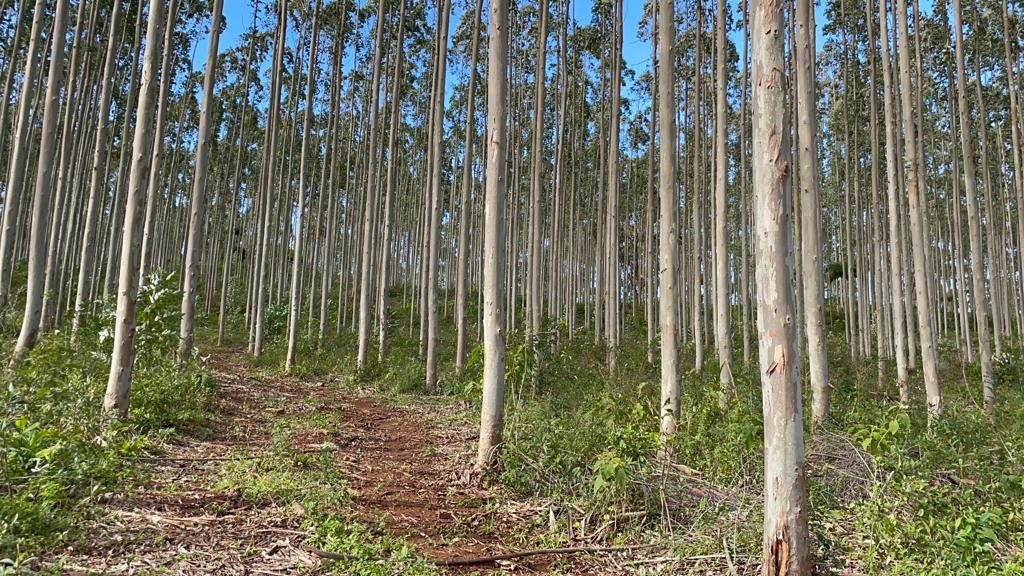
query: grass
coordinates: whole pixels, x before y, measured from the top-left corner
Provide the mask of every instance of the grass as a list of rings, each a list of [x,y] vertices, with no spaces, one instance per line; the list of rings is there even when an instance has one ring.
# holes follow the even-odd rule
[[[129,418],[122,422],[109,419],[100,409],[110,363],[110,304],[101,305],[99,313],[87,317],[76,340],[60,330],[49,333],[23,362],[4,373],[0,402],[4,406],[0,435],[0,572],[21,570],[44,551],[53,551],[83,533],[98,510],[98,503],[105,494],[130,487],[144,473],[133,461],[146,447],[162,441],[181,430],[200,425],[209,414],[207,400],[213,393],[212,383],[199,363],[175,364],[171,353],[177,337],[170,338],[173,315],[165,313],[169,303],[177,298],[167,278],[157,278],[143,287],[139,317],[148,337],[140,339]],[[5,366],[9,358],[0,358]]]
[[[575,534],[608,524],[601,537],[611,542],[656,540],[679,557],[721,553],[724,541],[736,557],[760,555],[763,470],[760,383],[754,367],[735,365],[736,394],[724,411],[718,405],[717,365],[683,375],[679,429],[667,446],[685,470],[668,470],[657,461],[658,362],[647,363],[642,321],[627,314],[616,375],[603,368],[606,352],[585,330],[571,338],[557,325],[559,347],[543,340],[541,365],[534,364],[531,343],[515,330],[508,335],[506,444],[498,470],[485,480],[516,497],[553,503],[557,512],[552,525],[546,516],[519,528],[522,544],[557,545]],[[927,422],[920,371],[912,372],[913,403],[907,410],[899,408],[892,365],[887,362],[879,381],[876,357],[851,360],[840,323],[831,321],[828,344],[832,391],[831,415],[821,430],[807,430],[808,482],[811,499],[811,525],[820,573],[1024,575],[1024,359],[1018,342],[1009,342],[996,364],[997,413],[990,421],[980,407],[980,377],[975,366],[963,364],[952,342],[939,341],[940,374],[946,411],[940,421]],[[8,569],[23,565],[45,546],[71,540],[87,523],[101,494],[124,488],[139,471],[124,463],[151,442],[161,440],[210,416],[204,402],[213,388],[199,364],[177,367],[170,359],[167,333],[175,327],[172,283],[156,277],[144,295],[146,331],[128,423],[107,422],[98,411],[109,358],[109,308],[100,308],[77,344],[61,333],[49,334],[25,362],[5,377],[0,511],[0,553]],[[432,574],[436,570],[412,550],[407,541],[352,516],[344,478],[327,454],[295,451],[295,438],[338,426],[338,415],[314,409],[311,415],[280,415],[274,419],[270,458],[230,460],[219,469],[217,487],[238,489],[251,499],[301,504],[316,547],[361,558],[335,566],[338,572],[353,574]],[[393,403],[424,402],[417,396],[442,394],[469,407],[464,417],[478,417],[482,351],[474,347],[463,375],[453,373],[454,331],[450,318],[440,324],[440,389],[426,390],[416,335],[408,336],[409,309],[393,309],[388,358],[379,364],[373,350],[367,368],[355,370],[356,338],[347,331],[322,343],[302,337],[294,373],[374,390]],[[270,307],[266,351],[250,368],[275,375],[284,368],[283,324],[280,311]],[[241,318],[231,317],[228,341],[245,342]],[[210,341],[214,319],[207,319],[200,338]],[[692,345],[681,353],[683,367],[693,355]]]

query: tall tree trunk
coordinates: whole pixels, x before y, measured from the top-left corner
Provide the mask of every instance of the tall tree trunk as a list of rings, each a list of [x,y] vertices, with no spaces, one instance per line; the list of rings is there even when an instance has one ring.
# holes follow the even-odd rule
[[[674,48],[676,41],[675,6],[674,0],[659,0],[657,20],[659,55],[657,62],[657,105],[659,112],[660,145],[659,150],[659,253],[658,274],[659,280],[658,311],[661,349],[661,383],[660,432],[663,440],[674,434],[679,416],[678,347],[678,301],[677,276],[679,236],[677,213],[680,205],[676,179],[676,151],[675,144],[677,139],[675,85],[675,67]]]
[[[155,99],[157,84],[157,67],[160,57],[161,40],[160,31],[165,9],[165,0],[151,0],[147,23],[144,61],[137,109],[132,161],[127,193],[118,287],[113,350],[109,375],[103,405],[104,410],[123,418],[127,416],[135,353],[136,315],[142,223],[140,216],[150,166],[154,134]]]
[[[810,371],[809,378],[812,391],[812,422],[816,425],[822,424],[827,416],[829,403],[828,371],[823,307],[824,289],[820,257],[821,245],[819,226],[820,214],[817,135],[817,119],[814,60],[814,22],[812,0],[796,0],[796,36],[795,40],[797,128],[799,147],[799,183],[800,187],[802,244],[800,250],[803,266],[803,285],[804,315]]]
[[[620,282],[619,247],[619,200],[620,106],[621,97],[623,14],[622,0],[612,0],[612,30],[609,129],[607,160],[607,197],[605,250],[607,255],[604,275],[606,290],[606,339],[608,348],[607,361],[609,372],[614,373],[617,367],[619,341]]]
[[[200,113],[199,130],[190,210],[189,229],[185,257],[183,278],[184,284],[177,358],[180,363],[191,359],[194,343],[197,278],[196,269],[199,263],[206,217],[206,188],[210,151],[211,123],[215,108],[213,100],[216,74],[222,8],[224,0],[213,0],[210,24],[210,32],[204,76],[202,107]]]
[[[978,332],[978,344],[985,411],[993,417],[995,400],[989,320],[989,308],[985,285],[985,276],[980,227],[980,218],[978,204],[976,170],[969,116],[967,105],[963,28],[960,0],[952,0],[955,47],[957,101],[958,115],[961,128],[960,137],[964,171],[964,181],[967,199],[968,230],[972,284],[974,296],[973,304]],[[990,228],[995,225],[989,221]],[[991,194],[990,188],[985,194]],[[994,284],[995,278],[990,276]]]
[[[467,99],[461,198],[460,199],[458,244],[458,265],[456,295],[456,349],[455,366],[457,374],[463,374],[466,356],[466,301],[468,288],[467,283],[467,269],[473,253],[469,248],[469,226],[470,222],[469,205],[473,183],[472,169],[473,165],[473,148],[475,117],[475,94],[482,8],[483,0],[476,0],[470,63],[470,73],[467,89]]]
[[[729,396],[734,394],[732,368],[731,316],[730,312],[727,226],[728,222],[728,205],[727,201],[728,169],[727,143],[728,123],[726,99],[728,87],[726,76],[726,0],[717,0],[716,37],[716,78],[715,159],[715,323],[717,349],[720,365],[720,406],[727,407]]]
[[[11,276],[16,262],[15,244],[20,212],[22,190],[26,174],[31,135],[30,111],[34,94],[38,92],[37,79],[40,64],[45,58],[36,56],[41,51],[45,51],[43,36],[43,25],[46,18],[46,0],[36,0],[29,42],[25,57],[25,68],[15,121],[16,125],[12,145],[3,205],[3,216],[0,225],[0,308],[6,306],[9,300]]]
[[[922,367],[930,417],[940,416],[942,412],[941,392],[937,374],[935,345],[930,316],[932,311],[929,294],[928,273],[926,255],[927,250],[924,217],[924,205],[920,188],[918,142],[915,136],[910,75],[910,55],[906,0],[897,0],[897,38],[901,86],[900,99],[903,119],[905,159],[907,176],[906,183],[909,206],[910,232],[913,255],[914,282],[916,294],[918,326],[920,340]]]
[[[429,196],[429,224],[427,242],[427,284],[424,288],[427,293],[427,308],[426,385],[429,390],[436,390],[438,378],[437,353],[439,324],[437,294],[441,211],[440,207],[442,159],[441,137],[443,132],[446,83],[447,51],[449,20],[451,9],[451,0],[440,0],[441,4],[439,13],[437,55],[435,74],[435,90],[432,95],[433,117],[429,146],[432,151],[431,158]]]
[[[505,360],[504,291],[503,287],[505,246],[504,231],[504,208],[506,191],[507,129],[507,93],[506,78],[509,53],[508,19],[508,0],[490,0],[487,89],[487,140],[484,233],[483,335],[484,357],[480,439],[475,467],[479,472],[487,469],[495,461],[502,438],[504,416]]]
[[[543,299],[542,294],[543,246],[542,242],[543,226],[544,173],[546,169],[544,158],[544,104],[546,69],[548,5],[547,0],[539,0],[536,46],[536,63],[534,75],[535,88],[532,142],[531,149],[530,204],[528,264],[528,317],[527,334],[532,343],[535,365],[539,367],[540,355],[539,336],[542,329],[543,309]]]
[[[91,164],[89,189],[85,219],[72,324],[72,338],[77,336],[89,291],[90,279],[93,275],[97,240],[97,214],[101,209],[105,188],[102,188],[106,171],[106,152],[109,146],[108,136],[110,123],[109,118],[113,88],[113,73],[118,50],[118,37],[116,32],[120,26],[122,15],[122,1],[115,0],[110,18],[110,25],[100,89],[100,99],[97,114],[96,136]]]
[[[309,155],[313,118],[313,110],[317,65],[317,52],[319,36],[321,0],[317,0],[314,9],[307,76],[302,142],[300,146],[300,165],[297,191],[298,195],[290,289],[287,346],[285,365],[286,372],[290,372],[295,362],[300,308],[300,293],[305,217]],[[290,202],[287,214],[291,214]]]
[[[361,245],[361,253],[357,368],[361,370],[365,368],[369,342],[372,269],[372,232],[378,204],[378,180],[376,176],[376,167],[378,158],[377,145],[379,92],[383,47],[384,3],[379,1],[376,18],[375,47],[374,64],[370,89],[369,111],[367,187],[365,197]]]
[[[786,111],[783,45],[784,27],[782,2],[757,0],[752,11],[753,93],[753,180],[757,234],[757,316],[765,443],[763,573],[767,576],[804,576],[812,573],[807,522],[809,505],[804,473],[804,448],[799,351],[796,345],[798,329],[790,319],[794,311],[795,299],[791,282],[791,229],[789,204],[786,200],[791,185],[790,130]]]
[[[64,52],[68,13],[68,0],[56,0],[50,46],[50,58],[35,187],[33,195],[27,285],[27,296],[20,333],[14,349],[12,364],[21,360],[35,344],[39,331],[43,304],[46,260],[50,210],[50,197],[57,143],[56,129],[61,107],[60,97],[64,81]],[[35,17],[42,18],[41,11]]]
[[[896,134],[896,118],[892,100],[894,94],[891,70],[892,64],[890,49],[887,0],[878,0],[879,10],[881,53],[883,84],[883,96],[886,149],[886,165],[890,242],[890,285],[892,292],[893,324],[897,374],[897,384],[902,405],[909,406],[910,398],[907,371],[908,367],[907,336],[905,320],[906,315],[902,279],[902,245],[900,227],[901,202],[899,196],[899,181],[902,173],[898,164],[898,144]]]

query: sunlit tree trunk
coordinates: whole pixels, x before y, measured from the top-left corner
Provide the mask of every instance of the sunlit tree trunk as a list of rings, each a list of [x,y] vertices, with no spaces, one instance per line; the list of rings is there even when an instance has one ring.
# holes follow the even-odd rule
[[[985,286],[985,275],[981,241],[980,218],[978,204],[976,170],[969,116],[967,105],[963,28],[960,0],[952,0],[955,46],[957,106],[960,125],[960,137],[964,171],[964,181],[966,192],[972,285],[974,297],[972,302],[978,331],[978,345],[985,410],[990,416],[994,414],[994,387],[987,294]],[[991,194],[991,190],[987,189],[985,194]],[[989,221],[990,228],[995,225]]]
[[[878,0],[879,10],[881,53],[883,84],[882,100],[884,108],[885,140],[886,142],[887,188],[890,238],[888,259],[890,263],[890,280],[897,376],[897,384],[902,405],[909,406],[910,398],[907,369],[908,354],[906,348],[907,338],[905,320],[904,294],[902,284],[901,239],[900,224],[901,204],[899,196],[899,181],[902,173],[898,164],[895,110],[892,101],[894,94],[891,71],[892,61],[890,56],[887,0]]]
[[[442,191],[441,187],[442,155],[441,139],[443,131],[445,102],[448,32],[451,7],[451,0],[441,0],[438,25],[439,29],[434,91],[432,95],[433,115],[429,145],[432,151],[431,158],[429,196],[429,224],[427,242],[427,284],[424,288],[427,292],[427,308],[426,385],[429,390],[436,390],[438,378],[437,355],[439,318],[437,286],[438,282],[440,227],[441,212],[440,205]]]
[[[504,324],[504,209],[506,191],[507,101],[506,77],[509,52],[508,21],[508,0],[490,0],[489,37],[488,37],[486,182],[484,215],[483,308],[483,341],[484,347],[483,388],[481,406],[481,425],[476,467],[480,471],[487,469],[495,461],[502,438],[504,418],[505,335]]]
[[[536,46],[536,63],[534,75],[534,96],[533,129],[531,151],[529,238],[528,261],[528,318],[527,329],[528,337],[532,339],[535,362],[539,364],[540,356],[540,347],[537,342],[542,329],[543,309],[542,287],[543,255],[542,239],[543,229],[544,174],[547,170],[547,164],[544,157],[544,101],[546,78],[546,47],[548,12],[547,0],[539,0]]]
[[[922,367],[930,417],[940,416],[942,412],[941,392],[937,374],[935,345],[930,316],[932,312],[929,290],[926,255],[927,251],[922,193],[920,189],[918,144],[913,127],[912,89],[910,79],[910,55],[906,0],[897,0],[897,38],[901,86],[900,97],[904,130],[904,147],[907,177],[906,182],[909,210],[911,245],[913,253],[914,286],[916,293],[918,328],[920,340]]]
[[[814,59],[814,22],[812,0],[796,0],[796,87],[797,129],[799,145],[799,178],[801,209],[801,237],[800,257],[803,261],[803,284],[804,316],[810,372],[809,377],[812,393],[812,422],[816,425],[822,424],[827,416],[829,404],[828,371],[823,307],[824,289],[820,257],[821,245],[819,226],[820,216],[817,134],[817,120]]]
[[[4,195],[2,224],[0,222],[0,307],[5,306],[9,300],[11,276],[16,261],[14,247],[20,214],[22,190],[25,178],[31,137],[29,111],[38,88],[37,83],[38,70],[43,57],[37,57],[38,52],[46,50],[43,37],[44,28],[46,0],[36,0],[29,42],[25,58],[25,68],[15,121],[15,128],[11,149],[11,156]]]
[[[756,0],[752,9],[753,97],[753,188],[755,193],[754,212],[757,229],[756,290],[759,355],[763,404],[765,453],[763,565],[762,572],[765,576],[804,576],[812,573],[807,522],[809,505],[804,472],[804,448],[799,351],[796,345],[797,328],[792,320],[795,303],[791,279],[791,237],[790,206],[786,199],[791,185],[790,130],[786,113],[783,45],[784,27],[782,3],[771,0]]]
[[[658,264],[659,290],[658,298],[659,312],[661,383],[660,432],[663,440],[675,433],[679,414],[678,349],[677,272],[679,237],[677,213],[680,205],[676,179],[676,144],[677,134],[676,117],[674,48],[676,41],[675,6],[674,0],[659,0],[657,20],[659,55],[657,62],[657,105],[659,112],[659,219],[658,230],[659,252]]]
[[[727,190],[729,161],[727,154],[728,122],[726,101],[728,86],[726,78],[726,0],[717,0],[716,37],[716,60],[715,167],[715,290],[715,320],[716,342],[720,365],[720,406],[725,407],[733,391],[731,325],[729,289],[729,256],[727,236],[728,218]]]
[[[475,132],[475,92],[482,8],[483,0],[476,0],[470,64],[470,73],[467,90],[466,120],[461,194],[459,216],[458,253],[456,297],[456,346],[455,367],[458,374],[463,372],[467,353],[466,348],[467,335],[466,328],[467,273],[470,259],[474,253],[469,248],[469,226],[470,222],[469,203],[473,181],[472,171],[473,165],[473,143]]]
[[[184,286],[177,358],[180,363],[191,359],[194,344],[196,292],[198,282],[196,269],[201,258],[200,251],[203,244],[203,236],[206,213],[207,193],[206,189],[210,156],[210,141],[214,110],[214,92],[219,44],[220,26],[223,0],[213,0],[207,58],[204,74],[203,97],[200,114],[199,128],[190,211],[189,227],[183,275]]]
[[[110,369],[103,405],[104,410],[123,418],[127,416],[129,406],[128,399],[131,384],[135,354],[136,314],[142,225],[140,212],[142,207],[150,165],[154,134],[155,99],[157,84],[157,66],[159,61],[161,42],[160,34],[165,8],[164,0],[152,0],[149,7],[140,91],[137,107],[132,161],[127,193],[118,287],[113,350]]]
[[[49,230],[51,186],[53,177],[57,142],[57,125],[61,107],[60,97],[64,81],[64,51],[68,12],[68,0],[56,0],[50,46],[50,59],[39,149],[39,156],[32,204],[31,227],[29,244],[28,273],[24,314],[20,332],[12,358],[12,363],[20,361],[34,345],[38,336],[42,312],[44,292],[47,236]],[[35,18],[42,18],[41,11]]]
[[[100,99],[97,114],[96,136],[91,163],[89,188],[86,212],[83,227],[83,235],[72,324],[72,336],[77,335],[89,293],[90,279],[95,273],[94,266],[97,244],[98,213],[101,209],[105,189],[103,185],[106,174],[106,156],[109,145],[108,137],[110,122],[109,117],[113,88],[113,75],[118,49],[118,38],[117,33],[122,17],[122,1],[115,0],[110,18],[110,25],[100,89]]]
[[[378,204],[378,180],[376,176],[376,169],[378,157],[377,147],[379,90],[383,49],[384,3],[379,1],[376,18],[375,49],[374,63],[370,88],[367,183],[363,215],[360,276],[357,368],[361,370],[365,368],[369,343],[372,270],[372,232]]]

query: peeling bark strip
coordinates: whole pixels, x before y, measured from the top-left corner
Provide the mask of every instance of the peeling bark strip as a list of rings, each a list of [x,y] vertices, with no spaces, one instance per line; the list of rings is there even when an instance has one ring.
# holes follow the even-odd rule
[[[804,476],[804,466],[800,363],[787,360],[798,357],[797,328],[792,320],[795,308],[790,257],[792,244],[791,205],[788,200],[791,184],[789,165],[791,149],[784,88],[783,11],[781,3],[771,0],[760,0],[755,4],[753,29],[766,32],[752,36],[753,72],[753,164],[754,214],[757,233],[756,281],[757,319],[763,405],[765,452],[765,501],[764,505],[763,572],[765,576],[803,576],[812,573],[807,518],[808,500]]]

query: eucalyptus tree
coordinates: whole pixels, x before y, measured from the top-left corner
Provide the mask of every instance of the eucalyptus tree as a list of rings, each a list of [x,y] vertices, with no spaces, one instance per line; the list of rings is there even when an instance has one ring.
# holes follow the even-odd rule
[[[543,267],[543,206],[546,165],[544,159],[544,122],[548,12],[548,0],[540,0],[538,6],[536,48],[536,64],[534,76],[535,91],[534,96],[533,127],[531,154],[530,206],[528,266],[528,307],[529,311],[528,326],[528,335],[533,341],[535,362],[540,360],[540,347],[538,341],[542,330],[543,310],[542,285]]]
[[[910,398],[908,379],[908,356],[905,318],[906,311],[902,281],[902,271],[899,216],[902,212],[899,194],[901,173],[898,162],[898,144],[896,134],[896,113],[892,100],[894,93],[888,22],[889,18],[887,0],[878,0],[880,29],[881,57],[883,84],[883,92],[882,99],[884,110],[887,188],[890,241],[888,258],[890,263],[890,280],[895,353],[896,357],[897,384],[901,404],[909,406]]]
[[[605,228],[607,236],[605,240],[606,260],[604,264],[605,273],[606,301],[605,331],[607,343],[607,363],[610,372],[614,372],[617,366],[620,337],[619,333],[620,289],[619,238],[619,192],[620,118],[622,71],[622,17],[623,9],[622,0],[612,0],[612,33],[610,54],[611,62],[610,96],[608,128],[609,132],[606,175],[607,179],[606,219]]]
[[[151,0],[147,20],[141,84],[137,107],[132,161],[127,192],[118,286],[113,349],[110,370],[103,403],[104,410],[123,418],[127,415],[135,354],[136,319],[142,225],[140,211],[142,207],[150,165],[154,134],[155,99],[157,86],[157,69],[161,45],[160,30],[165,10],[165,0]]]
[[[286,372],[290,372],[295,362],[300,308],[300,287],[302,268],[307,188],[308,180],[310,145],[312,138],[313,109],[315,93],[317,66],[317,52],[319,39],[321,0],[317,0],[314,7],[307,76],[306,81],[305,104],[299,162],[300,164],[297,190],[298,200],[296,216],[289,303],[287,346],[285,365]],[[288,213],[291,214],[290,201]]]
[[[727,237],[728,217],[727,193],[729,160],[727,154],[728,124],[727,106],[726,51],[726,0],[717,0],[716,37],[715,53],[716,57],[715,150],[715,191],[714,195],[715,215],[715,305],[714,309],[717,351],[720,364],[720,405],[725,406],[733,385],[729,274],[729,258]]]
[[[657,19],[658,52],[657,67],[657,103],[659,122],[659,221],[658,228],[659,254],[658,263],[659,289],[658,293],[660,342],[661,385],[660,430],[663,440],[674,434],[679,416],[678,345],[678,242],[679,237],[677,216],[679,197],[676,180],[676,153],[675,144],[677,139],[675,85],[675,64],[676,28],[674,0],[659,0]]]
[[[194,342],[197,277],[196,269],[199,263],[206,217],[207,187],[211,132],[215,107],[214,98],[223,0],[213,0],[210,21],[210,30],[204,75],[203,92],[192,192],[190,204],[189,229],[184,262],[184,285],[177,357],[180,362],[191,359]]]
[[[752,121],[754,212],[757,230],[756,277],[758,341],[764,420],[764,495],[763,574],[804,576],[812,573],[808,524],[808,497],[804,469],[804,444],[802,419],[801,370],[796,327],[792,321],[795,303],[789,259],[791,247],[791,204],[786,201],[791,185],[791,154],[789,117],[786,110],[784,46],[785,27],[783,3],[770,0],[755,0],[752,6]]]
[[[43,35],[46,18],[46,0],[36,0],[28,46],[25,58],[25,65],[15,122],[3,204],[3,216],[0,222],[0,307],[5,306],[9,301],[11,277],[15,262],[14,244],[20,215],[22,188],[26,174],[31,135],[30,130],[30,108],[34,99],[40,62],[45,58],[39,56],[40,50],[45,50]]]
[[[488,39],[486,171],[484,218],[483,283],[483,333],[484,361],[482,382],[481,423],[477,457],[475,467],[479,472],[489,468],[496,458],[501,444],[504,423],[505,365],[504,263],[505,255],[504,213],[507,188],[506,172],[507,150],[507,67],[509,55],[508,14],[508,0],[490,0],[489,34]]]
[[[50,215],[50,200],[57,144],[57,126],[61,108],[61,94],[64,82],[64,58],[68,11],[68,0],[57,0],[54,10],[53,25],[50,37],[50,55],[39,150],[39,158],[32,201],[31,229],[29,244],[27,295],[22,325],[12,358],[12,363],[19,362],[35,344],[39,333],[43,305],[47,243]]]
[[[472,255],[469,248],[470,208],[469,204],[473,182],[473,144],[475,133],[475,93],[477,77],[477,64],[479,53],[481,18],[483,0],[476,0],[474,14],[469,76],[467,88],[466,121],[464,141],[462,183],[459,214],[458,252],[456,298],[456,350],[455,363],[456,371],[461,374],[464,368],[466,357],[466,304],[468,288],[467,281],[468,268]],[[394,111],[392,111],[392,123],[398,122]],[[391,166],[389,162],[389,178],[391,178]],[[394,143],[392,139],[391,150],[393,154]],[[546,9],[542,15],[546,20]],[[542,65],[538,64],[538,69],[543,69]],[[385,226],[389,226],[389,222],[385,220]],[[537,102],[544,101],[542,96]],[[543,88],[537,90],[542,94]],[[393,123],[392,134],[395,127]]]
[[[427,298],[426,379],[428,389],[436,389],[438,377],[437,356],[439,319],[438,314],[438,249],[440,241],[442,152],[441,139],[443,130],[445,102],[448,31],[451,8],[451,0],[440,0],[438,11],[438,28],[434,77],[434,88],[431,96],[432,106],[432,120],[429,143],[430,161],[427,239],[426,246],[427,270],[426,279],[427,285],[421,288],[426,290]]]
[[[986,293],[984,264],[982,252],[975,158],[967,103],[963,27],[960,0],[952,0],[955,49],[957,106],[959,119],[964,181],[966,193],[972,286],[974,297],[972,301],[976,320],[984,405],[990,415],[994,414],[994,388],[992,358],[992,347],[990,336],[988,297]],[[989,187],[985,194],[993,194]]]
[[[273,192],[274,168],[278,142],[277,133],[280,111],[281,80],[288,24],[288,10],[285,2],[279,2],[277,12],[273,64],[271,70],[271,83],[266,127],[264,137],[263,156],[260,170],[259,195],[259,213],[257,260],[253,270],[254,274],[252,295],[254,301],[251,305],[255,312],[249,348],[255,357],[261,357],[265,335],[266,308],[268,299],[268,256],[271,239],[271,204],[273,200]]]
[[[910,55],[906,0],[897,0],[897,40],[900,77],[900,104],[903,123],[903,142],[907,177],[905,183],[909,206],[910,236],[913,255],[913,272],[923,375],[927,398],[929,415],[933,417],[941,416],[942,410],[941,392],[937,372],[935,342],[930,315],[932,311],[929,289],[929,272],[926,257],[925,210],[918,172],[921,168],[918,152],[919,143],[914,129],[912,95],[912,86],[910,78]]]
[[[811,0],[796,0],[796,36],[795,40],[797,128],[799,147],[800,222],[802,243],[800,250],[803,266],[803,288],[804,316],[810,372],[809,377],[812,393],[812,422],[816,425],[822,424],[828,412],[829,400],[828,370],[823,306],[824,288],[820,255],[821,247],[819,224],[820,218],[817,118],[814,61],[814,18]]]
[[[376,218],[378,203],[378,183],[376,165],[379,156],[377,150],[379,93],[383,48],[384,2],[379,0],[376,18],[372,80],[370,84],[369,117],[367,184],[363,211],[359,300],[359,321],[357,367],[360,371],[365,368],[369,343],[372,270],[372,255],[373,228]]]
[[[100,82],[100,97],[96,117],[95,140],[91,162],[87,204],[83,227],[76,293],[72,323],[72,336],[77,335],[89,294],[91,281],[95,273],[94,266],[97,244],[98,213],[102,207],[104,193],[103,184],[106,168],[106,160],[109,144],[108,137],[110,126],[110,111],[114,85],[113,79],[117,55],[119,47],[117,32],[121,24],[123,3],[119,0],[114,0],[112,8],[102,75]]]

